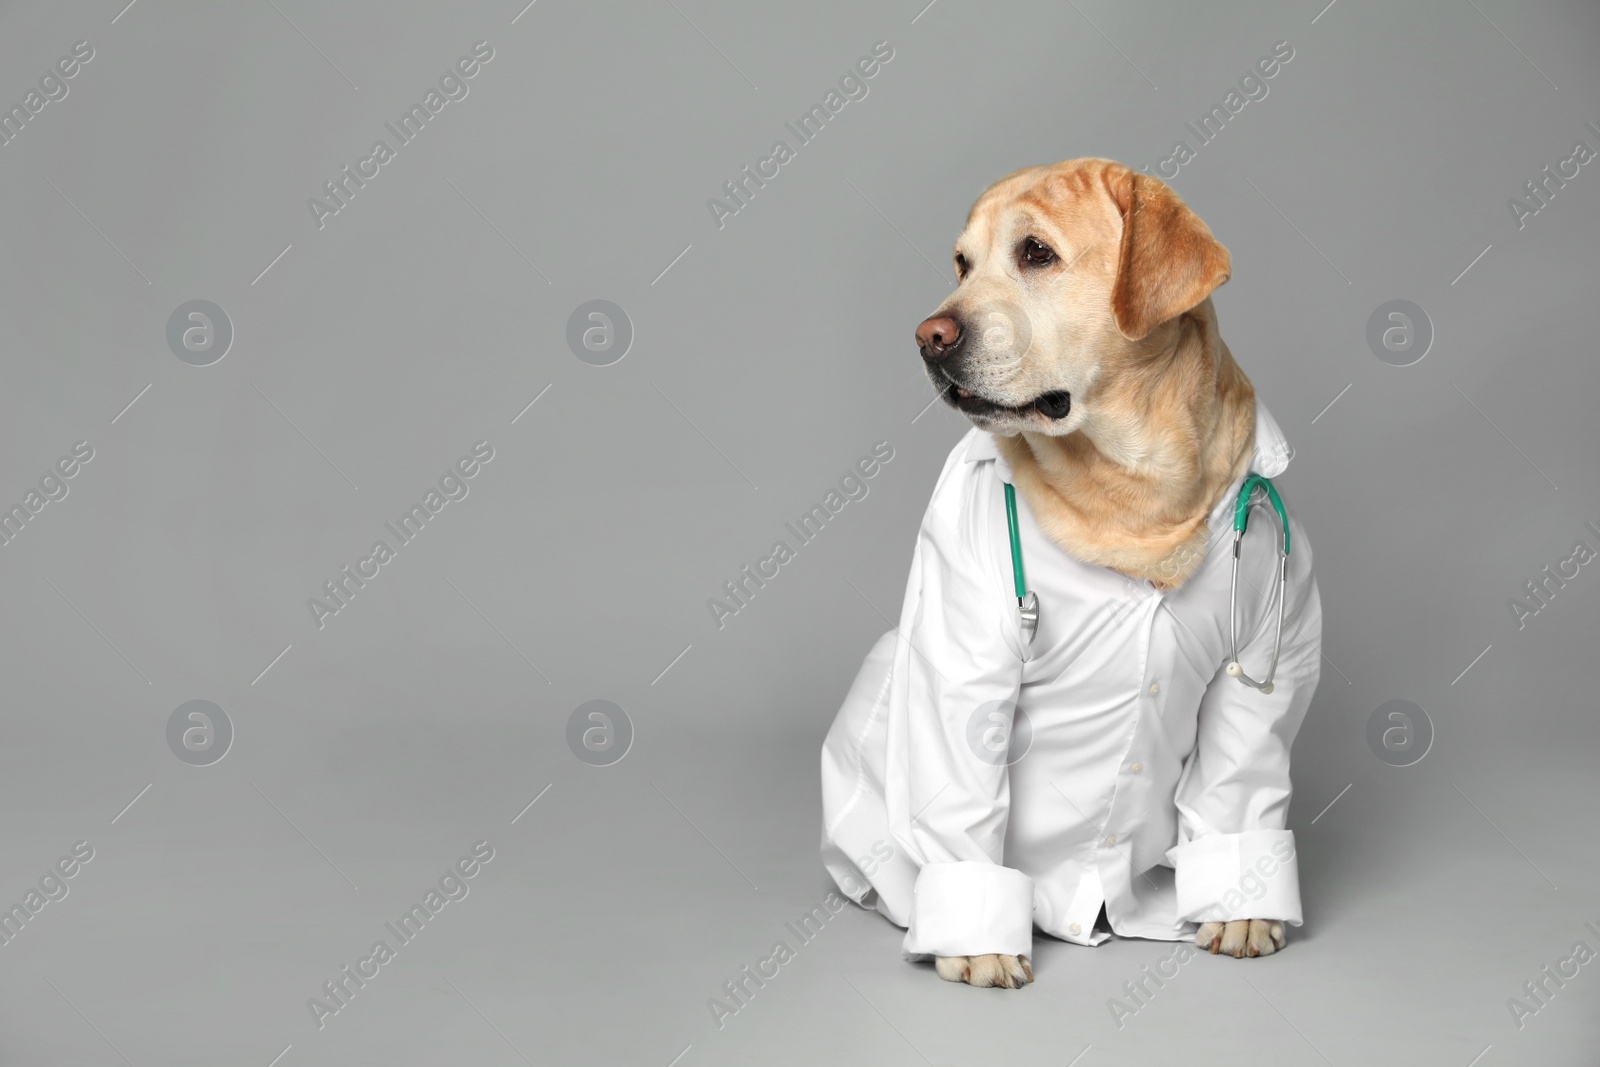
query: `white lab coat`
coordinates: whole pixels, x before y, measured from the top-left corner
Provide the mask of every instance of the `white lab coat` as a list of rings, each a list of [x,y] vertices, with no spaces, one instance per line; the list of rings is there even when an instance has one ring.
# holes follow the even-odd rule
[[[1165,592],[1071,557],[1040,531],[1019,492],[1017,502],[1026,582],[1040,599],[1041,621],[1031,647],[1021,640],[1002,490],[1010,471],[990,436],[973,429],[950,452],[919,533],[899,624],[873,646],[826,739],[822,754],[824,864],[845,895],[907,929],[903,952],[911,959],[989,953],[1030,954],[1033,927],[1077,944],[1097,945],[1110,935],[1093,927],[1102,904],[1117,935],[1173,940],[1192,936],[1196,922],[1249,918],[1302,922],[1294,839],[1285,826],[1290,797],[1289,750],[1319,678],[1321,612],[1308,539],[1293,518],[1283,641],[1273,692],[1267,696],[1227,675],[1232,511],[1241,482],[1227,489],[1211,515],[1207,557],[1180,589]],[[1240,657],[1247,674],[1263,678],[1272,652],[1278,538],[1276,513],[1254,508],[1239,567]],[[1254,471],[1275,478],[1292,453],[1270,414],[1257,402]],[[1032,746],[1017,758],[1029,727]]]

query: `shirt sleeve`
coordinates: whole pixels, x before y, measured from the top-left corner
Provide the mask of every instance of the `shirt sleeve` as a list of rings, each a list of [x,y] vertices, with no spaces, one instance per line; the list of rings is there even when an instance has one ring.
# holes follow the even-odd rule
[[[1310,547],[1295,524],[1280,657],[1271,694],[1246,686],[1220,669],[1209,685],[1200,706],[1196,745],[1184,768],[1175,793],[1179,817],[1178,844],[1166,854],[1175,871],[1178,918],[1194,922],[1269,919],[1300,925],[1302,917],[1294,835],[1286,826],[1290,796],[1290,750],[1319,679],[1322,618],[1319,593],[1311,573]],[[1258,613],[1259,624],[1240,654],[1247,669],[1264,670],[1272,656],[1277,614],[1269,595]]]
[[[920,863],[904,950],[909,957],[1032,953],[1033,882],[1025,873],[1004,866],[1003,851],[1009,811],[1009,751],[1022,671],[1022,650],[1012,588],[1001,581],[991,549],[994,533],[1004,538],[1004,515],[993,476],[974,468],[964,507],[942,510],[937,500],[924,520],[914,564],[919,595],[905,606],[902,623],[906,715],[903,738],[910,770],[908,852]],[[992,495],[1001,512],[997,527],[985,506]]]

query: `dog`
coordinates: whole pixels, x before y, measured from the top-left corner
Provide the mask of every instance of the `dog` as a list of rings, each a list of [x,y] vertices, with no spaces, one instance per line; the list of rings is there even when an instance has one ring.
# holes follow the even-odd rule
[[[1233,499],[1251,470],[1274,477],[1293,454],[1219,334],[1212,294],[1231,274],[1230,254],[1167,184],[1107,159],[1079,159],[1013,172],[978,197],[953,248],[957,287],[914,332],[924,369],[939,396],[974,425],[950,456],[923,523],[900,623],[873,648],[823,745],[824,862],[845,895],[906,927],[906,957],[933,961],[941,979],[1013,989],[1032,981],[1031,928],[1088,946],[1115,934],[1181,940],[1236,958],[1267,956],[1286,946],[1285,926],[1300,923],[1298,871],[1288,817],[1288,751],[1319,679],[1321,611],[1305,534],[1291,516],[1283,520],[1280,642],[1271,641],[1280,554],[1269,528],[1233,545]],[[1237,549],[1245,645],[1235,658],[1275,659],[1275,684],[1249,689],[1220,668],[1239,642],[1227,575]],[[1029,646],[1010,608],[1013,567],[1041,586],[1039,632]],[[1010,482],[1025,509],[1007,567],[1004,485]],[[1032,750],[1015,751],[1026,727]]]

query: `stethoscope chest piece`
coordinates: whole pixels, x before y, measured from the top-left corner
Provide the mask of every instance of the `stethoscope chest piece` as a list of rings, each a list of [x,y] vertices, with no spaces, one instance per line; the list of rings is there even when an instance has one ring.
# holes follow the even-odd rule
[[[1036,593],[1029,591],[1019,602],[1020,628],[1024,643],[1031,645],[1037,633],[1040,618],[1038,597]]]

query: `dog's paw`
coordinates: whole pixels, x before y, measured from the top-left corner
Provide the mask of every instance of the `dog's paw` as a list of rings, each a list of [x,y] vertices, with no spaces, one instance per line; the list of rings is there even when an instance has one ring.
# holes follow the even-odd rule
[[[1195,938],[1196,945],[1214,954],[1226,954],[1238,958],[1270,955],[1286,946],[1286,936],[1283,924],[1277,921],[1252,919],[1225,922],[1207,922],[1200,925]]]
[[[976,987],[996,987],[1017,989],[1034,980],[1028,957],[997,954],[986,954],[976,956],[936,957],[936,971],[943,980],[954,982],[963,982]]]

